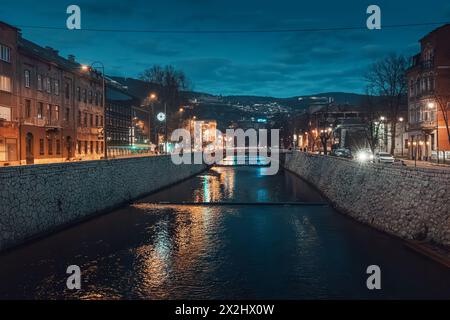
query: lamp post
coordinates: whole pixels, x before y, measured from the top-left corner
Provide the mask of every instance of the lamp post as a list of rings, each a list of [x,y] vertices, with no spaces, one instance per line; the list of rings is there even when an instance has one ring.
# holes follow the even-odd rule
[[[403,131],[404,127],[403,126],[404,119],[405,118],[401,117],[400,116],[399,121],[402,125],[401,142],[401,155],[403,159],[404,153],[404,140]]]
[[[168,103],[164,102],[164,107],[165,121],[164,119],[165,125],[165,131],[164,146],[164,150],[165,154],[169,153],[167,151],[167,104]]]
[[[380,118],[380,128],[382,124],[383,132],[383,138],[382,136],[383,145],[385,148],[386,153],[387,151],[386,134],[386,126],[384,122],[386,121],[386,117],[382,116]]]
[[[153,115],[154,109],[154,101],[158,100],[157,99],[157,95],[154,93],[150,93],[148,97],[148,98],[150,102],[151,110],[149,110],[149,144],[150,142],[149,149],[150,147],[152,138],[151,140],[151,125],[152,121],[151,120]]]
[[[81,66],[82,71],[88,71],[95,70],[95,69],[94,65],[98,65],[101,70],[102,78],[102,108],[104,113],[103,126],[103,130],[104,150],[104,159],[108,159],[107,135],[106,116],[106,107],[105,109],[106,103],[105,104],[106,99],[106,95],[105,74],[105,69],[104,64],[100,61],[95,61],[90,64],[90,66],[84,65]]]
[[[414,151],[414,159],[415,167],[417,167],[417,142],[415,141],[413,141]]]
[[[437,164],[441,163],[440,162],[439,156],[440,158],[439,151],[439,127],[438,114],[437,110],[433,110],[435,113],[436,125],[435,130],[436,128],[436,146],[437,160]],[[429,110],[430,109],[436,109],[437,105],[433,102],[428,102],[427,106]],[[444,162],[445,160],[445,152],[444,154]]]

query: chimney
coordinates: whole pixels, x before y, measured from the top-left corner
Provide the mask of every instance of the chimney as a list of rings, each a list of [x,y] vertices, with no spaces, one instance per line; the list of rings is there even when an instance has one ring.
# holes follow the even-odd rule
[[[71,54],[68,55],[68,60],[73,63],[77,62],[75,60],[75,55]]]

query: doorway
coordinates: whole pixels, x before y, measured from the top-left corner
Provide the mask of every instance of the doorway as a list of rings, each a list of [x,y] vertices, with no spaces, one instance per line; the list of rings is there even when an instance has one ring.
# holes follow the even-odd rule
[[[26,138],[26,164],[34,164],[34,142],[34,138],[32,133],[27,133]]]

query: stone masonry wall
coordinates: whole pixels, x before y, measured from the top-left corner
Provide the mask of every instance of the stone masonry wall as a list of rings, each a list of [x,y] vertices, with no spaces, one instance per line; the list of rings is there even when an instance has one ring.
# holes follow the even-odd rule
[[[17,167],[0,168],[0,250],[19,244],[32,237],[50,232],[58,228],[99,213],[106,212],[130,201],[194,175],[205,169],[206,165],[173,165],[170,156],[153,156],[110,160],[106,161],[93,161]]]
[[[365,164],[350,160],[295,152],[286,155],[284,164],[285,168],[295,173],[319,189],[331,202],[336,209],[376,228],[406,239],[427,240],[450,247],[450,170],[440,169],[427,169],[365,163]]]

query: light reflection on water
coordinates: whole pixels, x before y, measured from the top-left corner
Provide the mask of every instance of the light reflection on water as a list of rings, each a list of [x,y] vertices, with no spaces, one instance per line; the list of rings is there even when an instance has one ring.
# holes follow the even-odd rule
[[[239,299],[278,298],[293,299],[326,298],[450,298],[448,287],[450,276],[446,269],[408,250],[398,241],[343,216],[326,206],[218,206],[154,205],[155,201],[232,201],[321,201],[320,196],[302,181],[285,172],[272,176],[258,177],[258,168],[234,168],[220,167],[201,174],[178,185],[137,202],[131,206],[116,211],[18,249],[0,257],[0,298],[154,299]],[[381,266],[383,273],[383,292],[369,292],[365,287],[367,266],[374,263]],[[71,264],[80,265],[83,274],[82,291],[70,292],[65,289],[65,268]]]

